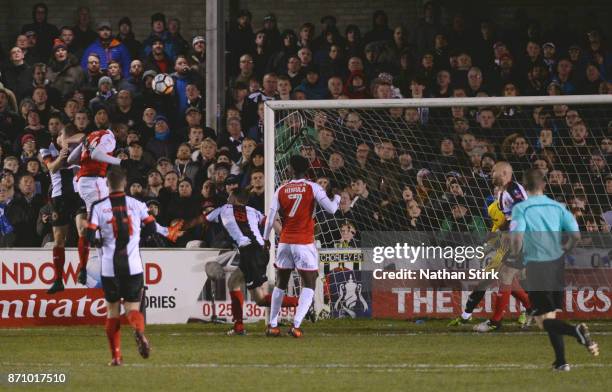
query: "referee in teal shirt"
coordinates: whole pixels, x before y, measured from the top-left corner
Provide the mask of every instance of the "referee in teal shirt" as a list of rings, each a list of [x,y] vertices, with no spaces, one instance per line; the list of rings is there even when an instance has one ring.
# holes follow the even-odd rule
[[[552,370],[569,372],[570,368],[565,359],[563,335],[574,336],[579,343],[585,346],[592,355],[599,355],[599,349],[597,343],[591,340],[587,325],[582,323],[575,326],[556,318],[556,312],[563,309],[564,275],[564,254],[572,249],[580,238],[578,225],[575,219],[565,206],[544,195],[546,182],[543,173],[537,169],[529,169],[524,176],[524,185],[529,195],[528,199],[513,207],[510,229],[511,233],[511,257],[522,257],[526,270],[529,296],[533,309],[532,313],[539,327],[547,331],[556,358]],[[562,245],[562,235],[565,231],[569,236],[567,242]]]

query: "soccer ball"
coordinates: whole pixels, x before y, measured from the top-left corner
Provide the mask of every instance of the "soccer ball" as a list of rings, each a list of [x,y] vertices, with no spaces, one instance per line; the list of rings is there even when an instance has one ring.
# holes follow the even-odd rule
[[[171,76],[167,74],[162,73],[155,76],[152,83],[153,89],[157,94],[163,95],[167,95],[172,94],[174,87],[174,82]]]

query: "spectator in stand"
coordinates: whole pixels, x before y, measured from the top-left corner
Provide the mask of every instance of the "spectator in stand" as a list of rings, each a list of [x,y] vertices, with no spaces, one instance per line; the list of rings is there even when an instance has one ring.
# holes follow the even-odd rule
[[[174,156],[175,150],[174,144],[171,140],[171,131],[169,127],[168,120],[164,115],[157,115],[155,118],[155,130],[154,137],[148,141],[145,148],[157,159],[164,157],[170,158]]]
[[[37,247],[41,245],[41,240],[36,231],[36,223],[38,216],[40,210],[44,204],[42,195],[35,193],[35,182],[33,177],[29,174],[23,174],[18,181],[18,187],[19,191],[9,204],[6,213],[15,231],[16,240],[13,246],[22,247]]]
[[[82,50],[85,48],[77,48],[75,44],[75,37],[73,28],[68,26],[62,26],[60,29],[59,38],[66,46],[68,53],[73,55],[80,61],[82,54]],[[54,42],[55,45],[55,39]]]
[[[250,181],[248,185],[249,193],[249,199],[247,205],[252,207],[263,213],[264,213],[265,207],[264,193],[265,189],[264,173],[262,169],[252,169],[249,174]]]
[[[135,36],[132,30],[132,23],[130,17],[123,17],[119,20],[118,27],[119,31],[116,38],[124,44],[128,50],[132,59],[140,58],[143,50],[142,45],[139,41],[135,39]]]
[[[552,81],[558,84],[561,90],[564,95],[573,95],[576,91],[575,83],[573,80],[573,65],[569,59],[565,58],[561,58],[558,62],[556,68],[556,75],[552,79]]]
[[[108,65],[107,74],[111,79],[113,84],[113,88],[118,91],[123,90],[128,88],[128,84],[127,79],[122,78],[122,74],[121,65],[117,61],[111,60]]]
[[[287,61],[286,68],[286,74],[288,77],[291,84],[292,90],[299,86],[302,82],[304,78],[304,74],[299,56],[295,55],[290,55]]]
[[[32,8],[32,17],[33,23],[24,25],[21,30],[24,33],[30,31],[36,32],[37,40],[36,50],[41,54],[42,58],[46,59],[50,57],[54,38],[58,37],[59,31],[55,25],[50,24],[47,22],[48,12],[48,8],[46,4],[42,3],[37,3]]]
[[[89,109],[93,112],[97,112],[98,109],[103,107],[108,110],[115,104],[116,100],[117,91],[113,87],[112,79],[108,76],[104,76],[99,79],[98,84],[98,89],[96,93],[96,97],[91,100],[89,105]]]
[[[269,13],[263,18],[263,30],[265,33],[268,43],[270,52],[275,53],[281,49],[282,44],[281,35],[279,30],[277,26],[277,22],[275,14]]]
[[[251,25],[252,17],[251,13],[247,10],[240,10],[235,21],[230,22],[229,31],[227,37],[227,49],[229,52],[227,64],[229,68],[228,71],[229,75],[235,75],[238,71],[238,67],[240,57],[251,50],[251,44],[254,40],[254,33]]]
[[[345,32],[345,41],[344,53],[348,58],[353,57],[360,57],[363,53],[363,42],[360,30],[358,26],[351,24],[346,27]]]
[[[304,81],[297,87],[306,94],[306,99],[326,99],[328,95],[326,84],[321,78],[319,69],[316,65],[312,65],[304,70],[305,76]]]
[[[301,48],[298,52],[297,54],[300,60],[300,62],[302,70],[303,70],[308,67],[312,64],[312,56],[313,58],[312,50],[308,48]]]
[[[242,148],[242,144],[245,136],[241,128],[241,123],[239,119],[234,117],[227,120],[227,135],[222,139],[221,143],[221,147],[225,147],[229,150],[230,157],[233,162],[237,162],[240,158]]]
[[[97,54],[100,61],[100,69],[105,72],[111,60],[114,60],[121,64],[121,68],[124,76],[128,76],[131,60],[129,52],[126,46],[122,44],[119,40],[112,38],[112,33],[110,21],[101,21],[97,23],[98,35],[98,39],[84,50],[84,55],[81,61],[81,65],[83,69],[87,69],[89,56],[93,53]]]
[[[68,52],[68,48],[66,43],[59,39],[55,39],[53,46],[53,56],[50,61],[50,65],[46,73],[47,80],[52,87],[58,90],[62,97],[66,97],[72,94],[75,90],[79,89],[84,82],[85,78],[85,74],[80,66],[77,57]]]
[[[161,41],[166,54],[168,57],[170,62],[173,62],[178,54],[176,44],[172,38],[171,34],[166,30],[166,18],[164,14],[159,12],[151,15],[151,33],[143,42],[144,55],[149,56],[153,51],[153,45],[157,42]]]
[[[18,47],[13,47],[10,52],[10,61],[2,70],[2,82],[5,87],[15,93],[17,99],[20,100],[24,97],[32,82],[32,69],[25,63],[23,51]]]
[[[139,120],[139,116],[142,111],[139,107],[134,106],[132,94],[127,90],[122,90],[117,93],[115,103],[110,107],[111,111],[110,114],[112,123],[122,123],[131,128],[135,126]]]
[[[174,93],[178,101],[178,111],[183,114],[190,105],[186,90],[188,85],[199,85],[198,74],[191,69],[190,67],[188,58],[184,55],[177,55],[174,65],[174,71],[171,75],[174,81]]]
[[[75,13],[76,19],[76,24],[73,28],[74,36],[74,45],[77,51],[83,51],[97,39],[97,34],[92,30],[91,25],[91,20],[90,11],[88,7],[81,6],[77,9]]]
[[[239,82],[248,85],[254,76],[254,62],[252,56],[249,54],[243,54],[239,59],[239,72],[237,76],[230,82],[230,85],[234,85]]]
[[[181,178],[188,178],[193,183],[198,175],[199,165],[191,159],[191,147],[188,143],[183,143],[179,145],[176,153],[176,157],[174,166],[176,170]]]
[[[170,73],[172,69],[173,63],[170,56],[167,54],[164,41],[161,37],[155,36],[150,39],[150,44],[151,50],[148,52],[144,61],[144,66],[145,70],[154,70],[157,74],[162,73]]]
[[[181,30],[181,23],[179,19],[174,17],[168,19],[168,32],[171,40],[175,49],[176,55],[183,55],[187,56],[190,49],[190,45],[186,39],[182,37]]]
[[[386,13],[382,10],[378,10],[373,13],[372,19],[372,30],[368,32],[364,35],[364,44],[367,45],[368,43],[382,41],[393,41],[393,32],[388,26],[388,18]]]
[[[203,83],[206,78],[206,41],[204,36],[200,36],[198,35],[193,38],[191,47],[188,58],[191,63],[191,69],[196,72],[199,76],[199,80]]]

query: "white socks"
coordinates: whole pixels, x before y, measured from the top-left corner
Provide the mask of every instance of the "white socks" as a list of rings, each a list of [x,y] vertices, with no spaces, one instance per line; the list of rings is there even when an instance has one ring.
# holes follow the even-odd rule
[[[271,327],[277,327],[278,323],[278,318],[281,307],[285,293],[284,290],[274,287],[271,297],[270,316],[270,321],[269,323]],[[301,296],[300,299],[301,301]]]
[[[314,290],[307,288],[302,288],[301,291],[298,302],[298,305],[294,319],[294,327],[299,328],[303,319],[308,311],[313,300],[314,294]]]

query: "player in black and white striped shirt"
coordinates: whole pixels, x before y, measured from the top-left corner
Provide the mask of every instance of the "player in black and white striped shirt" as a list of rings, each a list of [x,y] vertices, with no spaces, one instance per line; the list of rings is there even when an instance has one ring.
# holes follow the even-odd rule
[[[78,209],[84,205],[76,190],[75,172],[80,166],[67,164],[67,159],[69,152],[69,143],[80,138],[82,134],[74,134],[76,130],[71,124],[60,130],[55,144],[51,143],[49,148],[40,150],[41,157],[49,172],[51,180],[52,220],[54,242],[53,253],[53,261],[55,272],[55,281],[47,293],[52,294],[65,290],[62,277],[65,263],[65,243],[70,221],[75,217]]]
[[[232,303],[232,311],[234,319],[234,325],[227,335],[242,335],[246,334],[243,323],[243,307],[244,299],[241,287],[246,281],[246,286],[257,305],[267,307],[271,306],[271,296],[267,281],[266,271],[269,260],[269,253],[264,247],[264,243],[260,228],[265,220],[265,216],[257,210],[247,205],[249,197],[248,191],[242,189],[237,189],[228,197],[228,203],[191,222],[189,226],[203,221],[220,223],[228,233],[239,250],[240,254],[240,261],[239,268],[232,273],[228,280],[228,286]],[[282,307],[295,307],[298,303],[298,298],[293,296],[285,296]]]

